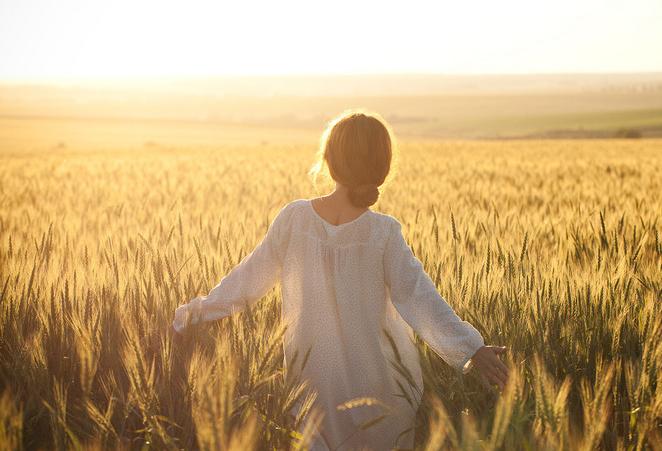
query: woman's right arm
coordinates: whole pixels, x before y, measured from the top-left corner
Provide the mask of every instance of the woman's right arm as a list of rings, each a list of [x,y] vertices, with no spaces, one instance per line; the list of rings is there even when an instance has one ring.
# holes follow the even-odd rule
[[[274,220],[270,225],[264,238],[253,251],[249,254],[236,266],[205,296],[198,296],[186,304],[180,306],[176,309],[173,322],[173,327],[176,332],[182,332],[187,325],[216,320],[243,310],[263,297],[276,283],[280,277],[281,267],[281,256],[283,240],[292,210],[292,203],[282,208]]]

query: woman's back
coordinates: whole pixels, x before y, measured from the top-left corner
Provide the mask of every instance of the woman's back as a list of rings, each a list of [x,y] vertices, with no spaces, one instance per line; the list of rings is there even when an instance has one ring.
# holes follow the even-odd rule
[[[317,213],[310,200],[296,200],[283,211],[290,210],[287,230],[283,234],[283,265],[282,269],[283,319],[288,325],[284,340],[286,362],[297,352],[302,356],[310,349],[308,360],[300,375],[309,381],[318,394],[317,404],[325,413],[323,435],[332,449],[342,443],[350,449],[367,443],[377,449],[394,447],[398,433],[412,426],[415,413],[403,398],[394,396],[398,392],[397,377],[405,388],[408,383],[400,377],[389,362],[394,356],[383,329],[390,331],[404,361],[411,370],[420,390],[423,386],[411,329],[404,323],[388,300],[383,261],[388,237],[395,218],[368,210],[353,220],[339,225],[332,225]],[[336,406],[353,399],[367,397],[379,399],[384,405],[361,406],[339,411]],[[360,430],[360,426],[384,414],[391,414],[372,428]],[[399,447],[410,442],[404,436]]]

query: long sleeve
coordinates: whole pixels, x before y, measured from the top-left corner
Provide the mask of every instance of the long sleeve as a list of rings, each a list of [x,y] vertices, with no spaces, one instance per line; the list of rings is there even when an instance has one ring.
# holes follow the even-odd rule
[[[283,233],[287,223],[288,209],[286,205],[279,213],[270,225],[266,234],[257,247],[236,266],[205,296],[200,296],[181,306],[176,309],[173,327],[179,332],[183,330],[187,324],[217,320],[242,310],[264,296],[279,280],[281,271],[281,255],[283,240]]]
[[[425,271],[421,262],[415,256],[402,235],[400,223],[396,220],[392,222],[385,250],[384,259],[385,280],[389,290],[391,301],[401,316],[431,348],[450,365],[459,370],[466,370],[465,366],[477,350],[484,345],[483,337],[470,323],[461,320],[439,293],[434,283]]]

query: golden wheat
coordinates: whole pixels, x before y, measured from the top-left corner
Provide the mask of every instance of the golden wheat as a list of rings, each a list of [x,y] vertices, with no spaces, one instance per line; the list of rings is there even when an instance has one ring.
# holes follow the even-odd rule
[[[112,152],[63,150],[0,154],[0,443],[3,448],[305,449],[321,413],[313,409],[314,391],[283,368],[278,290],[241,315],[197,327],[180,338],[168,333],[175,306],[207,290],[256,245],[279,208],[289,200],[316,194],[305,174],[314,156],[314,145],[266,147],[118,149]],[[662,447],[662,241],[659,234],[662,215],[662,141],[405,142],[401,147],[399,165],[375,208],[398,217],[417,256],[456,311],[479,328],[488,342],[510,347],[511,383],[500,397],[482,387],[474,377],[458,375],[421,343],[426,389],[416,431],[419,449],[642,449]],[[296,419],[287,414],[294,402],[305,407]],[[306,364],[303,354],[288,369]]]

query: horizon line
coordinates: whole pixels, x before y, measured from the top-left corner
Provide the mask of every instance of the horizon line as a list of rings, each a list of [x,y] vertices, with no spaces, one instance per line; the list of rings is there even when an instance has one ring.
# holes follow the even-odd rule
[[[392,72],[388,71],[380,72],[299,72],[277,73],[229,73],[178,75],[140,75],[99,77],[101,76],[81,77],[0,77],[0,85],[40,85],[80,83],[84,84],[162,81],[198,81],[220,79],[239,79],[243,78],[256,79],[283,78],[316,78],[335,77],[344,78],[381,77],[413,77],[418,76],[460,78],[485,77],[515,77],[578,76],[662,76],[662,69],[658,70],[626,71],[615,70],[609,71],[560,71],[510,72],[442,72],[408,71]]]

